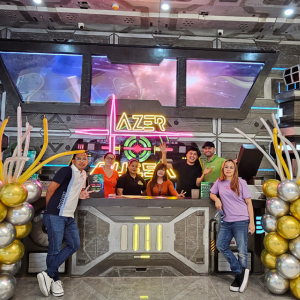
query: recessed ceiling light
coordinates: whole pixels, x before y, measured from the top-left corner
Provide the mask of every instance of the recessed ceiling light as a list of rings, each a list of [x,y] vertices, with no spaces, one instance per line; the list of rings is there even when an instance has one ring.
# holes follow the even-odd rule
[[[118,10],[119,8],[119,4],[118,3],[114,3],[112,6],[112,7],[114,10]]]
[[[41,4],[42,2],[42,0],[33,0],[33,2],[37,4]]]
[[[284,12],[285,15],[288,16],[293,14],[294,12],[294,10],[292,9],[286,9]]]
[[[170,9],[170,5],[166,3],[164,3],[161,5],[161,9],[164,10],[169,10]]]

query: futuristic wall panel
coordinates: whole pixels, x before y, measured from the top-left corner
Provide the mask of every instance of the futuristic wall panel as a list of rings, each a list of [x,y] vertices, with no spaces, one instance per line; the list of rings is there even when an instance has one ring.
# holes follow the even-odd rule
[[[162,106],[176,106],[176,70],[177,64],[176,59],[163,59],[159,65],[151,64],[113,64],[108,60],[107,56],[93,56],[92,61],[92,75],[91,98],[91,103],[103,104],[109,95],[115,94],[118,99],[156,100],[160,102]]]
[[[28,102],[59,102],[80,103],[81,83],[82,55],[56,54],[24,53],[3,53],[2,51],[1,56],[3,60],[11,79],[21,95],[23,101]]]
[[[187,59],[186,94],[186,106],[221,108],[240,108],[257,78],[265,63],[244,62],[246,63],[240,62],[212,61]]]

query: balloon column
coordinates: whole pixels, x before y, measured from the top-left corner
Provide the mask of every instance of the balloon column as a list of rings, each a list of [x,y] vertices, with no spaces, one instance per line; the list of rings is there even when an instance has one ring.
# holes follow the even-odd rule
[[[42,185],[37,181],[28,179],[47,163],[61,156],[86,152],[83,150],[64,152],[53,156],[40,163],[39,163],[45,153],[48,143],[48,126],[46,117],[43,119],[44,135],[44,144],[36,160],[22,173],[25,163],[29,158],[27,157],[30,139],[30,131],[34,128],[26,121],[26,130],[22,135],[22,120],[21,107],[19,106],[17,110],[17,145],[11,157],[2,162],[2,141],[3,133],[8,121],[8,118],[3,121],[0,130],[0,221],[0,299],[5,300],[12,297],[17,283],[13,275],[17,273],[21,266],[21,259],[24,254],[24,244],[19,240],[24,238],[30,233],[32,226],[31,220],[34,218],[34,207],[29,203],[32,203],[40,198],[42,191]],[[23,152],[22,148],[24,142]]]
[[[264,239],[264,249],[261,254],[261,259],[264,266],[270,270],[265,276],[265,284],[269,291],[275,294],[283,294],[290,288],[293,294],[296,298],[300,299],[300,215],[300,160],[299,155],[294,145],[282,135],[274,115],[272,113],[272,119],[275,127],[273,133],[264,119],[260,119],[267,130],[273,142],[276,154],[276,164],[272,159],[256,142],[236,127],[235,130],[246,138],[258,148],[265,156],[273,166],[282,181],[273,179],[267,180],[263,186],[263,192],[267,198],[266,205],[266,213],[262,218],[262,227],[267,233]],[[292,165],[287,146],[290,147],[295,156],[297,164],[297,174],[293,175]],[[282,149],[286,157],[286,162],[282,156]]]

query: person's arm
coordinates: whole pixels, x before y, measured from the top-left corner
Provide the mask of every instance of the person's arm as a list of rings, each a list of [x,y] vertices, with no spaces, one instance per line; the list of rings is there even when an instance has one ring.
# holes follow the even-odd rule
[[[123,188],[117,188],[117,195],[121,195],[119,196],[123,195]]]
[[[215,206],[219,212],[220,211],[222,210],[222,203],[220,199],[218,198],[216,194],[210,193],[210,197],[214,202],[215,200]]]
[[[150,185],[151,181],[152,180],[150,180],[147,185],[147,196],[152,196],[151,191]]]
[[[246,198],[245,201],[246,202],[249,215],[249,225],[248,229],[251,234],[252,235],[255,231],[254,215],[252,202],[251,198]]]
[[[199,176],[196,180],[196,185],[199,187],[201,183],[204,179],[204,176],[211,172],[212,170],[212,168],[206,168],[203,172],[203,173],[200,178]]]
[[[122,194],[123,196],[124,184],[124,177],[122,176],[118,178],[116,186],[116,191],[117,195],[121,196]]]
[[[142,195],[143,196],[147,195],[147,187],[145,182],[143,178],[141,178],[142,180],[143,185],[142,190],[141,196]]]
[[[46,193],[46,207],[48,203],[51,198],[57,189],[60,185],[60,184],[54,181],[52,181],[48,187]]]
[[[159,146],[162,154],[162,163],[164,163],[167,167],[168,168],[172,168],[172,164],[169,163],[168,165],[167,158],[167,146],[165,142],[163,143]]]

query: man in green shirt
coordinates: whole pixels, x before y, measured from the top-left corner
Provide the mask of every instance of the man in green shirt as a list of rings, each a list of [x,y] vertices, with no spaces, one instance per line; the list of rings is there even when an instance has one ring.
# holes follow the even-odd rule
[[[215,182],[221,175],[221,169],[223,162],[227,159],[220,157],[218,157],[215,153],[216,150],[215,145],[211,142],[205,142],[202,148],[206,158],[203,163],[203,170],[207,170],[204,175],[203,182]]]

